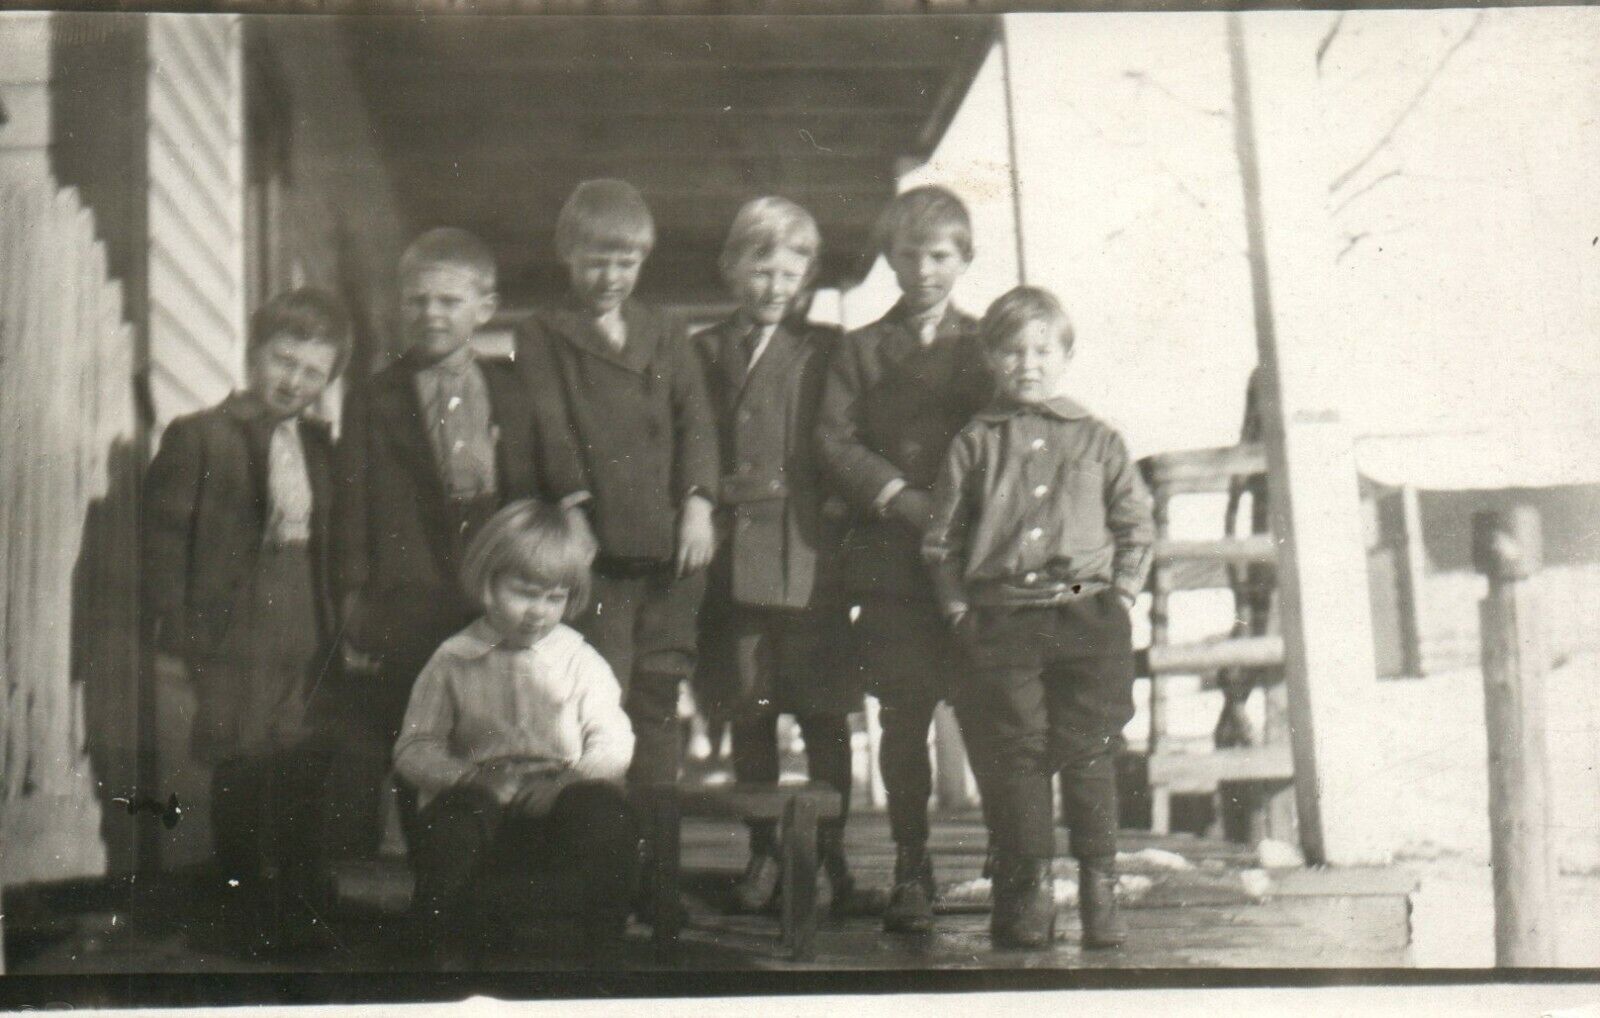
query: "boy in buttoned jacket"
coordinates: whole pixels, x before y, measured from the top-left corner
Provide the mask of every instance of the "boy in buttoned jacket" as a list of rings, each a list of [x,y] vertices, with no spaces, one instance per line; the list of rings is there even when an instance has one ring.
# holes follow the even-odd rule
[[[1117,806],[1114,765],[1122,730],[1132,716],[1133,658],[1128,614],[1148,572],[1153,534],[1151,499],[1121,436],[1065,394],[1063,385],[1073,349],[1073,330],[1059,303],[1045,290],[1020,286],[999,298],[986,313],[980,332],[1000,391],[952,443],[934,492],[932,518],[923,546],[944,615],[969,654],[971,667],[956,685],[955,706],[984,798],[994,855],[992,933],[998,946],[1047,947],[1054,930],[1052,776],[1059,772],[1072,853],[1079,862],[1079,901],[1085,947],[1116,947],[1127,936],[1115,906]]]
[[[781,712],[795,715],[803,733],[810,776],[839,790],[847,816],[852,777],[849,714],[860,708],[861,693],[835,649],[846,632],[833,571],[837,549],[824,516],[812,435],[833,331],[788,317],[794,302],[811,280],[820,251],[820,236],[811,214],[788,199],[763,196],[744,205],[734,219],[721,259],[722,273],[740,306],[729,318],[692,338],[718,427],[722,471],[717,519],[719,542],[708,576],[708,592],[701,619],[697,701],[714,715],[732,720],[734,773],[740,782],[773,783],[780,777],[776,723]],[[772,904],[780,873],[774,823],[751,823],[749,864],[734,893],[737,907],[750,912]],[[856,895],[843,852],[844,814],[819,828],[819,845],[836,912],[847,911]]]
[[[887,932],[924,933],[932,929],[936,884],[926,849],[932,776],[926,742],[935,707],[947,696],[961,658],[944,625],[920,553],[933,483],[951,438],[989,398],[992,386],[972,318],[950,305],[950,290],[973,256],[969,215],[958,197],[942,187],[930,186],[909,190],[890,203],[878,225],[878,243],[902,290],[902,298],[881,320],[843,336],[832,356],[817,425],[818,453],[828,487],[846,502],[853,516],[841,546],[841,579],[848,602],[859,607],[851,639],[868,687],[880,703],[880,759],[896,856],[894,884],[883,920]]]
[[[637,743],[628,778],[633,784],[669,784],[677,781],[682,750],[677,711],[680,682],[691,675],[696,660],[697,619],[714,542],[711,516],[719,478],[715,428],[701,373],[681,324],[630,296],[655,239],[653,217],[635,188],[621,180],[602,179],[580,183],[563,207],[556,226],[556,249],[568,268],[572,285],[569,298],[524,322],[517,335],[517,361],[531,387],[544,442],[575,443],[584,478],[582,508],[590,517],[598,544],[592,608],[576,625],[610,664],[620,684]]]

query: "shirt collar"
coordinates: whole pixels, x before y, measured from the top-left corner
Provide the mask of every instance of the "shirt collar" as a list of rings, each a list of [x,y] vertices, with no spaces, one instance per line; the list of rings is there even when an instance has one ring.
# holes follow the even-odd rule
[[[470,341],[441,359],[430,361],[417,357],[418,373],[433,376],[447,375],[452,376],[459,376],[465,373],[475,361],[475,355]]]
[[[266,425],[278,425],[292,422],[297,424],[303,415],[295,415],[285,418],[280,418],[271,414],[265,405],[253,391],[247,389],[231,393],[220,406],[223,411],[243,422],[260,422]]]
[[[976,415],[979,419],[995,422],[1030,413],[1054,417],[1064,421],[1080,420],[1090,416],[1090,412],[1083,406],[1069,397],[1063,395],[1054,397],[1039,403],[1023,403],[1005,396],[998,396],[983,410]]]
[[[459,633],[455,640],[455,649],[459,656],[470,658],[481,658],[499,647],[501,643],[501,635],[485,618],[480,617]],[[525,650],[536,651],[564,638],[564,633],[568,628],[563,624],[557,624],[552,631],[546,634],[542,639]]]

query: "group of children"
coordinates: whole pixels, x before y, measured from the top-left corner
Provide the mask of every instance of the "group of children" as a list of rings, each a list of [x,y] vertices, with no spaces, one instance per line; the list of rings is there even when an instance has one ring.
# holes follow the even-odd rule
[[[1074,336],[1060,304],[1042,289],[1011,290],[978,322],[951,307],[949,293],[974,256],[968,211],[947,189],[922,186],[893,199],[877,235],[903,296],[881,321],[842,336],[799,315],[822,245],[813,217],[782,197],[751,200],[736,216],[719,266],[739,309],[698,335],[630,296],[656,238],[649,208],[625,181],[581,183],[560,212],[554,244],[571,277],[570,296],[519,325],[510,362],[476,359],[470,339],[496,312],[494,258],[466,231],[438,228],[415,240],[399,263],[405,351],[390,367],[351,386],[338,442],[304,413],[349,358],[349,325],[334,300],[307,288],[271,299],[250,321],[248,390],[169,426],[147,477],[144,551],[149,637],[187,663],[198,697],[192,744],[214,769],[212,819],[222,873],[248,890],[270,870],[299,897],[310,899],[330,828],[351,826],[317,804],[375,805],[393,753],[402,828],[417,881],[413,912],[425,940],[450,943],[468,920],[472,888],[490,866],[570,873],[590,933],[614,938],[639,890],[639,835],[622,788],[676,782],[680,770],[679,685],[689,678],[707,712],[732,720],[735,776],[744,783],[778,780],[777,717],[797,717],[812,778],[837,788],[846,808],[818,834],[835,913],[880,912],[886,932],[931,931],[936,892],[928,845],[929,725],[941,699],[954,703],[990,830],[996,944],[1038,948],[1054,938],[1052,775],[1061,774],[1087,946],[1116,946],[1125,936],[1115,908],[1115,747],[1133,708],[1128,611],[1149,567],[1150,504],[1121,438],[1062,392]],[[852,780],[849,721],[866,689],[880,701],[881,765],[897,856],[887,901],[855,885],[843,849]],[[774,827],[754,823],[736,906],[755,911],[773,906],[780,876]],[[376,850],[376,813],[358,824],[349,851]]]

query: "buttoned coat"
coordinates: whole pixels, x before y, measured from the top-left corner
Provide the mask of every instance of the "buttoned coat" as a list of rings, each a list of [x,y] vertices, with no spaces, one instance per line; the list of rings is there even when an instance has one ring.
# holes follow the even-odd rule
[[[337,457],[336,532],[338,591],[361,593],[364,611],[352,636],[359,647],[380,654],[409,639],[421,613],[440,615],[435,627],[454,631],[480,607],[459,589],[459,535],[452,534],[449,497],[427,429],[415,379],[424,362],[408,354],[355,388],[347,400]],[[557,500],[577,490],[581,483],[575,452],[562,436],[542,441],[525,383],[512,363],[484,359],[478,362],[488,395],[495,448],[497,498],[501,504],[529,496]]]
[[[938,324],[933,341],[924,346],[902,303],[878,321],[847,334],[838,343],[831,359],[816,427],[817,451],[827,486],[844,498],[854,517],[841,547],[842,582],[856,596],[881,595],[904,601],[934,601],[931,583],[920,555],[921,533],[878,512],[873,504],[889,482],[900,479],[911,489],[930,492],[952,439],[991,396],[993,385],[978,338],[976,320],[950,307]]]
[[[684,500],[695,491],[715,502],[719,474],[715,428],[702,377],[682,327],[675,319],[631,299],[620,308],[628,337],[621,351],[613,350],[575,302],[568,300],[531,317],[518,328],[517,361],[533,389],[543,443],[576,443],[604,568],[607,560],[670,562],[676,550],[676,520]]]
[[[250,396],[234,394],[215,407],[171,421],[144,479],[142,497],[140,577],[145,634],[161,649],[194,664],[206,660],[221,644],[236,604],[254,572],[269,513],[268,457],[275,421]],[[298,424],[312,497],[309,552],[312,559],[315,608],[322,637],[331,632],[333,609],[329,547],[332,443],[327,425],[304,417]]]
[[[818,591],[823,556],[832,550],[825,535],[814,432],[828,352],[837,335],[822,327],[775,327],[760,358],[747,375],[743,339],[750,327],[736,317],[694,335],[692,345],[704,372],[706,389],[717,423],[721,465],[718,520],[719,544],[714,569],[726,570],[733,601],[741,605],[794,609],[811,608]]]

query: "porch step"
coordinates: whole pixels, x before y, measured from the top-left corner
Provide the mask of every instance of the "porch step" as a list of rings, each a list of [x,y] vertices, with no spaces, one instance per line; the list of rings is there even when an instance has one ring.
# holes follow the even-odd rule
[[[1157,752],[1150,757],[1148,763],[1150,784],[1172,794],[1207,794],[1215,792],[1221,784],[1228,782],[1291,782],[1294,774],[1292,756],[1288,745],[1278,745],[1217,749],[1207,753],[1183,754]]]

